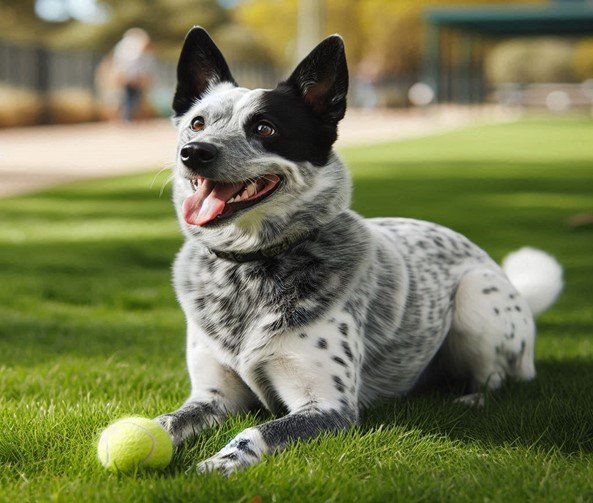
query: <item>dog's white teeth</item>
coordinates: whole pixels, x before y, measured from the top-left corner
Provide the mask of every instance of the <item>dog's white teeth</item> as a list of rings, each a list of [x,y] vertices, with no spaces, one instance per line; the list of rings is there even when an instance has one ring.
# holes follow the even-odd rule
[[[247,193],[247,189],[245,187],[241,192],[234,197],[236,201],[241,201],[246,199],[249,197]]]
[[[245,185],[241,192],[237,194],[228,200],[227,203],[239,202],[242,201],[247,200],[252,197],[259,192],[263,188],[261,185],[262,181],[258,180],[257,181],[251,182]],[[263,185],[265,186],[265,181]]]
[[[204,182],[204,179],[200,178],[191,178],[190,181],[190,183],[194,191],[197,191],[201,186]]]
[[[256,182],[252,182],[246,187],[245,191],[247,192],[248,196],[249,197],[250,197],[257,193],[258,189],[257,188],[257,184]]]

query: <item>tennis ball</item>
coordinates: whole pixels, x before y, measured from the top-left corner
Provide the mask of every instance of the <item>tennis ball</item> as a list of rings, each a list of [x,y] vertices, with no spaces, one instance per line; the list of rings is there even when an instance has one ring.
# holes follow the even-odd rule
[[[150,419],[139,417],[131,417],[118,420],[106,428],[101,434],[98,445],[98,458],[102,465],[109,470],[115,472],[132,472],[138,469],[163,469],[169,464],[172,457],[173,447],[172,441],[169,435],[161,425]]]

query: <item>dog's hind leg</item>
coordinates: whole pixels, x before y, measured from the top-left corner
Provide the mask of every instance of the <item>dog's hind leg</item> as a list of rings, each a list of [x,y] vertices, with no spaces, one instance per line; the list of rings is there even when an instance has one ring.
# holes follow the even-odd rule
[[[535,377],[534,358],[535,326],[530,308],[502,272],[483,268],[470,271],[461,278],[456,291],[454,303],[454,313],[452,327],[443,347],[443,362],[447,371],[459,377],[469,378],[471,395],[461,398],[457,402],[478,405],[484,402],[477,392],[487,389],[493,390],[499,387],[506,377],[525,380]]]
[[[197,340],[191,332],[188,336],[187,361],[191,382],[191,391],[190,396],[178,410],[159,416],[155,420],[163,426],[170,434],[176,446],[198,433],[205,428],[220,423],[230,414],[246,410],[253,406],[258,400],[235,372],[219,363],[208,348]]]

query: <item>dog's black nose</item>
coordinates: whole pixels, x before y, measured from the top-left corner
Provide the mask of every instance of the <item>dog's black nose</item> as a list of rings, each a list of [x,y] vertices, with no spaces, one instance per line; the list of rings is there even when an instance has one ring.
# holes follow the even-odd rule
[[[193,169],[203,166],[214,161],[218,154],[218,150],[216,146],[210,143],[202,142],[190,142],[181,148],[180,155],[182,161],[188,168]]]

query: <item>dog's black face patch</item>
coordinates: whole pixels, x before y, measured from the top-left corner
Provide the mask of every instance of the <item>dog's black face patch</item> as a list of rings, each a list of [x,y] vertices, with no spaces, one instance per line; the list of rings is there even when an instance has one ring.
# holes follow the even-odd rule
[[[344,115],[346,107],[346,96],[348,88],[348,73],[343,42],[339,36],[331,36],[319,44],[297,67],[287,80],[278,84],[275,90],[264,92],[257,111],[245,126],[247,137],[257,138],[266,150],[296,162],[308,161],[317,166],[326,165],[333,144],[337,138],[337,125]],[[263,138],[256,133],[255,126],[262,118],[274,124],[277,133]]]
[[[244,127],[247,138],[256,140],[268,151],[295,162],[307,161],[321,167],[327,163],[331,148],[337,137],[337,126],[316,115],[300,96],[295,95],[294,91],[289,87],[281,84],[274,90],[265,92],[262,96],[256,113],[245,123]],[[269,137],[260,137],[254,129],[260,120],[265,120],[271,123],[277,131]]]

